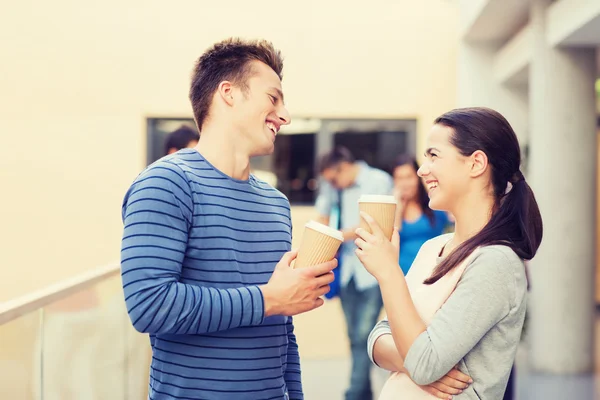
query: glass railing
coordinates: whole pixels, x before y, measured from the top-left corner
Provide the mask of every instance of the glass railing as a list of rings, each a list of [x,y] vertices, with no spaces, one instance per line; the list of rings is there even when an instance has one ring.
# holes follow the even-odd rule
[[[0,398],[30,400],[38,399],[41,397],[35,397],[34,388],[39,387],[41,378],[39,372],[42,359],[39,344],[39,340],[41,333],[41,309],[22,316],[4,325],[0,325],[0,373],[3,377],[0,387]]]
[[[147,335],[138,334],[132,327],[126,312],[117,266],[103,270],[98,274],[76,279],[62,286],[24,300],[0,305],[0,372],[2,379],[0,386],[0,399],[37,400],[145,400],[147,395],[149,363],[151,357]]]

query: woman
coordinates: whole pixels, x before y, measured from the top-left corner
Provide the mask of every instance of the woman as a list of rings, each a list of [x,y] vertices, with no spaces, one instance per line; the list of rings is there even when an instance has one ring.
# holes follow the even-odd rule
[[[400,255],[399,259],[400,267],[406,276],[421,246],[428,240],[442,234],[449,222],[447,215],[444,211],[432,210],[429,206],[429,197],[424,184],[417,174],[419,167],[415,159],[407,155],[400,155],[395,162],[393,170],[394,186],[394,193],[398,203],[395,226],[399,227],[400,239]]]
[[[364,266],[379,282],[388,319],[379,323],[371,333],[368,350],[374,362],[383,368],[394,372],[384,386],[380,399],[395,399],[400,397],[413,400],[439,398],[449,398],[448,393],[455,394],[457,399],[501,399],[513,364],[525,316],[527,284],[523,261],[534,257],[542,238],[542,220],[533,194],[519,169],[521,161],[519,143],[509,123],[497,112],[484,108],[470,108],[450,111],[437,119],[428,136],[427,160],[418,171],[429,188],[430,208],[449,212],[455,217],[455,232],[435,238],[424,244],[406,278],[397,267],[399,234],[395,233],[391,242],[386,240],[377,224],[370,216],[363,214],[373,229],[373,234],[357,229],[357,254]],[[447,374],[455,367],[472,378],[473,383],[455,391],[446,384]]]

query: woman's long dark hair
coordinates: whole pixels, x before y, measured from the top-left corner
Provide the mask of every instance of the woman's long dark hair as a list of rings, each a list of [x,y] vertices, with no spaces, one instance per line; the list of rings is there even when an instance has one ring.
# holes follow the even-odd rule
[[[423,213],[429,220],[431,226],[433,227],[435,224],[435,218],[433,210],[429,206],[429,198],[427,190],[423,182],[419,176],[418,178],[419,184],[418,182],[417,202],[421,208]],[[405,154],[400,154],[394,162],[392,169],[392,174],[396,168],[406,165],[410,165],[414,171],[416,176],[419,166],[415,158],[409,155]]]
[[[452,128],[454,132],[450,139],[451,144],[464,156],[469,156],[479,149],[487,155],[491,174],[491,182],[494,189],[495,203],[490,221],[480,232],[460,245],[443,260],[424,283],[431,285],[463,261],[478,247],[493,245],[507,245],[522,259],[528,260],[534,257],[541,242],[543,234],[542,218],[534,195],[520,170],[521,157],[519,144],[516,135],[507,120],[496,111],[486,108],[464,108],[450,111],[437,118],[434,123]]]

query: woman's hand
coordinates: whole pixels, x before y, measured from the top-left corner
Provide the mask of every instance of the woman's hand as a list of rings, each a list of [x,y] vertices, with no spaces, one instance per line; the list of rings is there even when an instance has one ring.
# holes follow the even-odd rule
[[[361,228],[356,229],[356,233],[358,237],[355,242],[358,248],[356,254],[369,273],[375,277],[378,281],[385,278],[390,272],[397,272],[399,269],[399,236],[397,227],[394,229],[391,241],[387,240],[381,228],[371,216],[361,211],[361,215],[370,226],[372,234]]]
[[[455,368],[439,380],[429,385],[419,386],[426,392],[441,399],[452,399],[453,395],[457,395],[461,393],[473,382],[471,378],[458,370],[458,368]]]

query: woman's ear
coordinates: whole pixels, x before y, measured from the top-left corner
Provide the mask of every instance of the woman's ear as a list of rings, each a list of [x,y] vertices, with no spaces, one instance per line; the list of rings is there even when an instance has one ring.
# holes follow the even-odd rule
[[[471,169],[470,173],[471,177],[478,177],[482,175],[487,171],[489,163],[488,162],[488,158],[486,154],[480,150],[476,150],[470,157],[471,165]]]

